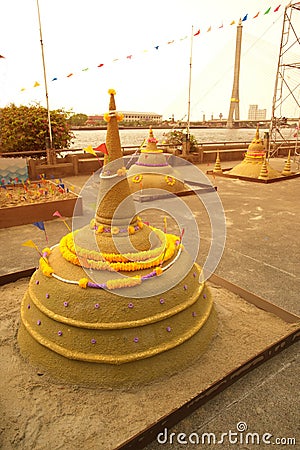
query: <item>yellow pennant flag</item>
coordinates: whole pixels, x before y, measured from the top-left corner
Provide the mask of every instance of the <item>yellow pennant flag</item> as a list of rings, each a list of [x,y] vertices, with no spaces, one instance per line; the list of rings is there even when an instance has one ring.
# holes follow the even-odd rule
[[[82,150],[84,150],[84,151],[91,154],[95,156],[97,156],[97,155],[92,146],[90,145]]]
[[[41,85],[36,81],[37,82],[35,82],[33,87],[37,87]]]
[[[27,240],[26,242],[22,243],[22,246],[24,246],[33,248],[37,249],[37,247],[35,243],[31,240]]]

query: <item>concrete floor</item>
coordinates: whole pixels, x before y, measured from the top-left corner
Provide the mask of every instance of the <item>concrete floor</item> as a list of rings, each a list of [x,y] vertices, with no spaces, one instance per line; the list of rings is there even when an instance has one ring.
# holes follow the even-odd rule
[[[225,212],[227,231],[225,250],[215,273],[220,276],[295,314],[300,315],[299,301],[300,283],[300,250],[299,246],[300,228],[300,178],[269,184],[251,183],[245,181],[216,177],[212,180],[216,187]],[[185,433],[188,437],[192,433],[200,434],[207,432],[215,433],[217,438],[230,430],[237,431],[237,422],[246,422],[249,432],[262,434],[269,433],[275,438],[297,438],[297,445],[276,445],[276,448],[300,448],[299,421],[299,343],[290,347],[241,379],[168,431],[168,443],[162,444],[155,441],[147,446],[146,450],[185,448],[196,448],[193,444],[181,444],[177,442],[178,433]],[[33,267],[38,263],[39,256],[33,249],[21,246],[24,241],[31,239],[42,249],[46,244],[43,232],[31,225],[0,229],[0,242],[2,253],[1,275]],[[63,222],[56,220],[45,223],[50,245],[57,243],[67,230]],[[64,182],[74,186],[78,192],[89,177],[65,177]],[[216,445],[225,448],[249,449],[255,446],[250,444],[231,444],[226,437],[224,443]],[[201,213],[195,214],[200,230],[207,227],[206,218]],[[281,171],[284,164],[284,159],[271,160],[271,165]],[[195,211],[195,196],[185,197],[186,203]],[[209,247],[210,239],[204,232],[203,243],[203,250]],[[222,168],[231,167],[237,163],[227,162]],[[215,446],[205,443],[201,448],[210,448]],[[199,166],[204,172],[213,167]],[[267,448],[267,444],[261,444],[259,448]],[[174,432],[172,444],[169,435]]]

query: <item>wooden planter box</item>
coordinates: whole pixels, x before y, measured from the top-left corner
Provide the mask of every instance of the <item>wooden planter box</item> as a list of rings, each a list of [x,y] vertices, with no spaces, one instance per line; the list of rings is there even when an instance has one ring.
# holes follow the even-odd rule
[[[74,212],[75,204],[76,206],[76,210],[75,212],[77,216],[83,214],[82,202],[82,198],[73,192],[74,198],[71,198],[53,201],[49,201],[41,203],[35,203],[17,206],[5,207],[0,207],[0,228],[5,228],[27,224],[31,224],[35,222],[52,220],[58,218],[52,214],[57,211],[64,217],[72,217]]]

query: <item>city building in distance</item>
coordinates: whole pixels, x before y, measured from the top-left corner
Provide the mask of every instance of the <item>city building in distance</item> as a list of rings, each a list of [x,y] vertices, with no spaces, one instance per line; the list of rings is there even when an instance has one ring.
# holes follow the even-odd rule
[[[248,120],[258,121],[262,120],[266,120],[266,109],[258,109],[258,105],[256,104],[252,105],[249,105],[248,116]]]

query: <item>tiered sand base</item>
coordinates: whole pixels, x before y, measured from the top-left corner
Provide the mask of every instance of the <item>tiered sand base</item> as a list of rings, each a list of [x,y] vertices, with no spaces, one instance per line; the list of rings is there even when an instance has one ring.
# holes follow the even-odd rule
[[[46,371],[55,377],[73,383],[80,383],[110,387],[149,382],[177,372],[197,359],[206,348],[216,330],[216,318],[210,293],[205,284],[199,282],[199,267],[194,265],[188,274],[184,275],[184,268],[188,262],[188,256],[182,252],[178,262],[161,276],[148,280],[138,287],[122,289],[118,294],[98,289],[82,289],[75,285],[65,283],[44,276],[39,270],[33,275],[22,303],[21,312],[22,323],[18,338],[22,354],[41,369]],[[49,257],[50,265],[58,275],[64,278],[77,280],[87,276],[81,267],[74,266],[64,260],[57,247]],[[144,290],[151,292],[160,284],[164,293],[150,297],[140,298]],[[107,273],[100,272],[99,276],[107,277]]]

